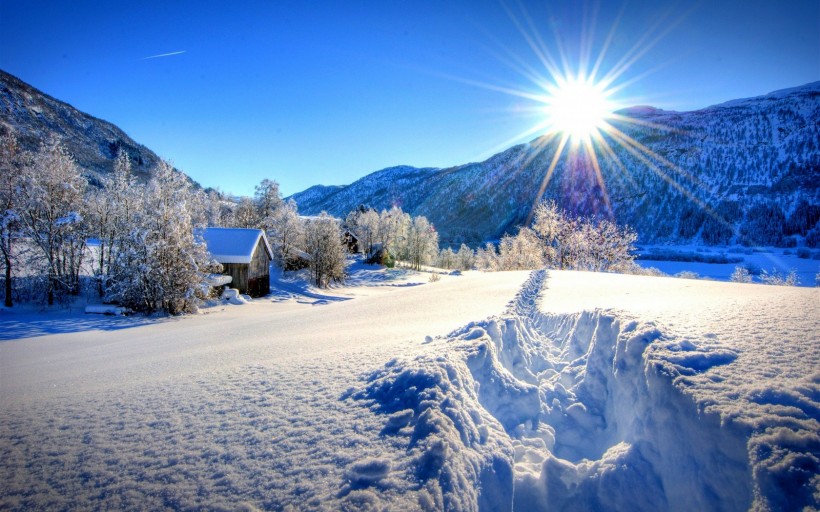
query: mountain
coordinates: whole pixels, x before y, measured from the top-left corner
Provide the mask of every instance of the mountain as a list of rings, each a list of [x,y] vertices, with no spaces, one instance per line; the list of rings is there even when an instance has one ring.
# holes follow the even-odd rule
[[[397,167],[377,171],[349,185],[332,187],[316,186],[292,196],[303,214],[316,214],[323,210],[340,217],[362,204],[381,209],[396,205],[413,214],[426,216],[435,224],[445,244],[472,243],[496,239],[526,223],[534,205],[541,197],[555,200],[560,206],[576,214],[608,217],[635,228],[642,242],[672,241],[717,244],[740,242],[755,245],[791,245],[804,240],[810,244],[820,243],[820,81],[754,98],[737,100],[690,112],[674,112],[643,106],[621,110],[609,121],[618,132],[602,135],[606,144],[597,144],[594,159],[570,142],[558,162],[542,196],[539,192],[560,142],[557,137],[544,136],[497,154],[485,161],[445,169]]]
[[[125,151],[130,157],[134,174],[140,181],[147,181],[150,171],[159,162],[159,157],[149,149],[137,143],[116,126],[87,114],[38,90],[0,69],[0,133],[15,132],[22,148],[31,151],[39,150],[41,143],[52,136],[57,137],[68,149],[91,183],[99,183],[99,176],[112,172],[115,159],[119,151]]]

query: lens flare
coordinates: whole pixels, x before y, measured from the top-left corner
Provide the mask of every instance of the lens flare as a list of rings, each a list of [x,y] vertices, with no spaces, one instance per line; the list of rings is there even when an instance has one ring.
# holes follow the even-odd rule
[[[608,98],[609,94],[600,83],[595,83],[591,80],[580,77],[571,77],[567,79],[559,79],[556,84],[547,88],[549,95],[546,99],[545,113],[548,125],[554,130],[569,136],[573,142],[579,143],[588,140],[594,135],[606,128],[606,122],[614,109]]]

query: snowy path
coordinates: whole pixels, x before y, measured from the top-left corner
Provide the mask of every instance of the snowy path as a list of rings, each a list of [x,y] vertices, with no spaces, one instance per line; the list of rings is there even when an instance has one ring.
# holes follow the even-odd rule
[[[528,273],[469,274],[421,286],[365,289],[353,300],[315,306],[259,302],[187,318],[173,319],[117,331],[91,331],[0,342],[0,449],[0,509],[59,508],[180,508],[237,509],[237,504],[274,509],[285,507],[338,509],[343,502],[360,509],[375,496],[344,487],[346,481],[358,482],[358,472],[368,473],[353,463],[402,449],[379,437],[380,418],[340,398],[364,373],[379,367],[395,356],[425,350],[424,337],[444,334],[474,319],[498,313],[515,294]],[[418,501],[408,490],[414,483],[389,476],[379,499],[398,507]]]

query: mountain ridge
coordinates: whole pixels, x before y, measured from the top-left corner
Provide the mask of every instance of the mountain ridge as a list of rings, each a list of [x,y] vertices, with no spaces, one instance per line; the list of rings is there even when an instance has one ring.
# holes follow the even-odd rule
[[[624,135],[603,135],[611,151],[601,147],[597,156],[602,174],[598,180],[591,160],[583,155],[561,159],[543,195],[576,214],[607,216],[636,228],[643,241],[674,242],[794,244],[818,226],[814,224],[778,233],[776,226],[764,226],[770,233],[756,239],[753,232],[770,215],[789,217],[798,208],[818,210],[820,195],[820,127],[820,81],[686,112],[667,111],[644,106],[625,109],[610,123]],[[515,145],[485,160],[447,168],[425,168],[423,174],[408,166],[393,167],[371,173],[348,185],[312,187],[291,196],[305,215],[324,210],[341,217],[361,203],[379,209],[397,205],[416,215],[426,215],[437,227],[445,244],[476,243],[495,239],[525,223],[559,142],[543,135],[527,143]]]
[[[101,176],[113,172],[114,162],[119,152],[124,151],[129,155],[133,173],[138,180],[144,182],[149,179],[151,170],[159,163],[160,157],[146,147],[136,142],[120,128],[112,123],[81,111],[69,104],[54,97],[0,69],[0,134],[11,131],[17,136],[19,144],[24,150],[35,152],[39,150],[42,143],[53,136],[64,144],[81,169],[83,174],[92,184],[99,185]]]

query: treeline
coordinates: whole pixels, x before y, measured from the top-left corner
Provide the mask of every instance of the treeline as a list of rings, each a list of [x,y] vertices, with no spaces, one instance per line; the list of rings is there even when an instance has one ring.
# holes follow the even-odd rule
[[[516,235],[505,235],[497,244],[489,243],[475,251],[462,243],[457,252],[449,247],[439,250],[437,232],[425,217],[412,217],[396,207],[379,212],[363,206],[347,215],[346,225],[357,234],[360,250],[368,260],[391,265],[395,259],[407,262],[411,268],[418,269],[428,264],[447,269],[469,270],[475,268],[481,270],[523,270],[547,267],[551,268],[619,272],[634,271],[634,245],[638,235],[630,228],[618,226],[609,220],[573,216],[550,201],[538,204],[534,212],[534,220],[531,226],[521,228]]]

